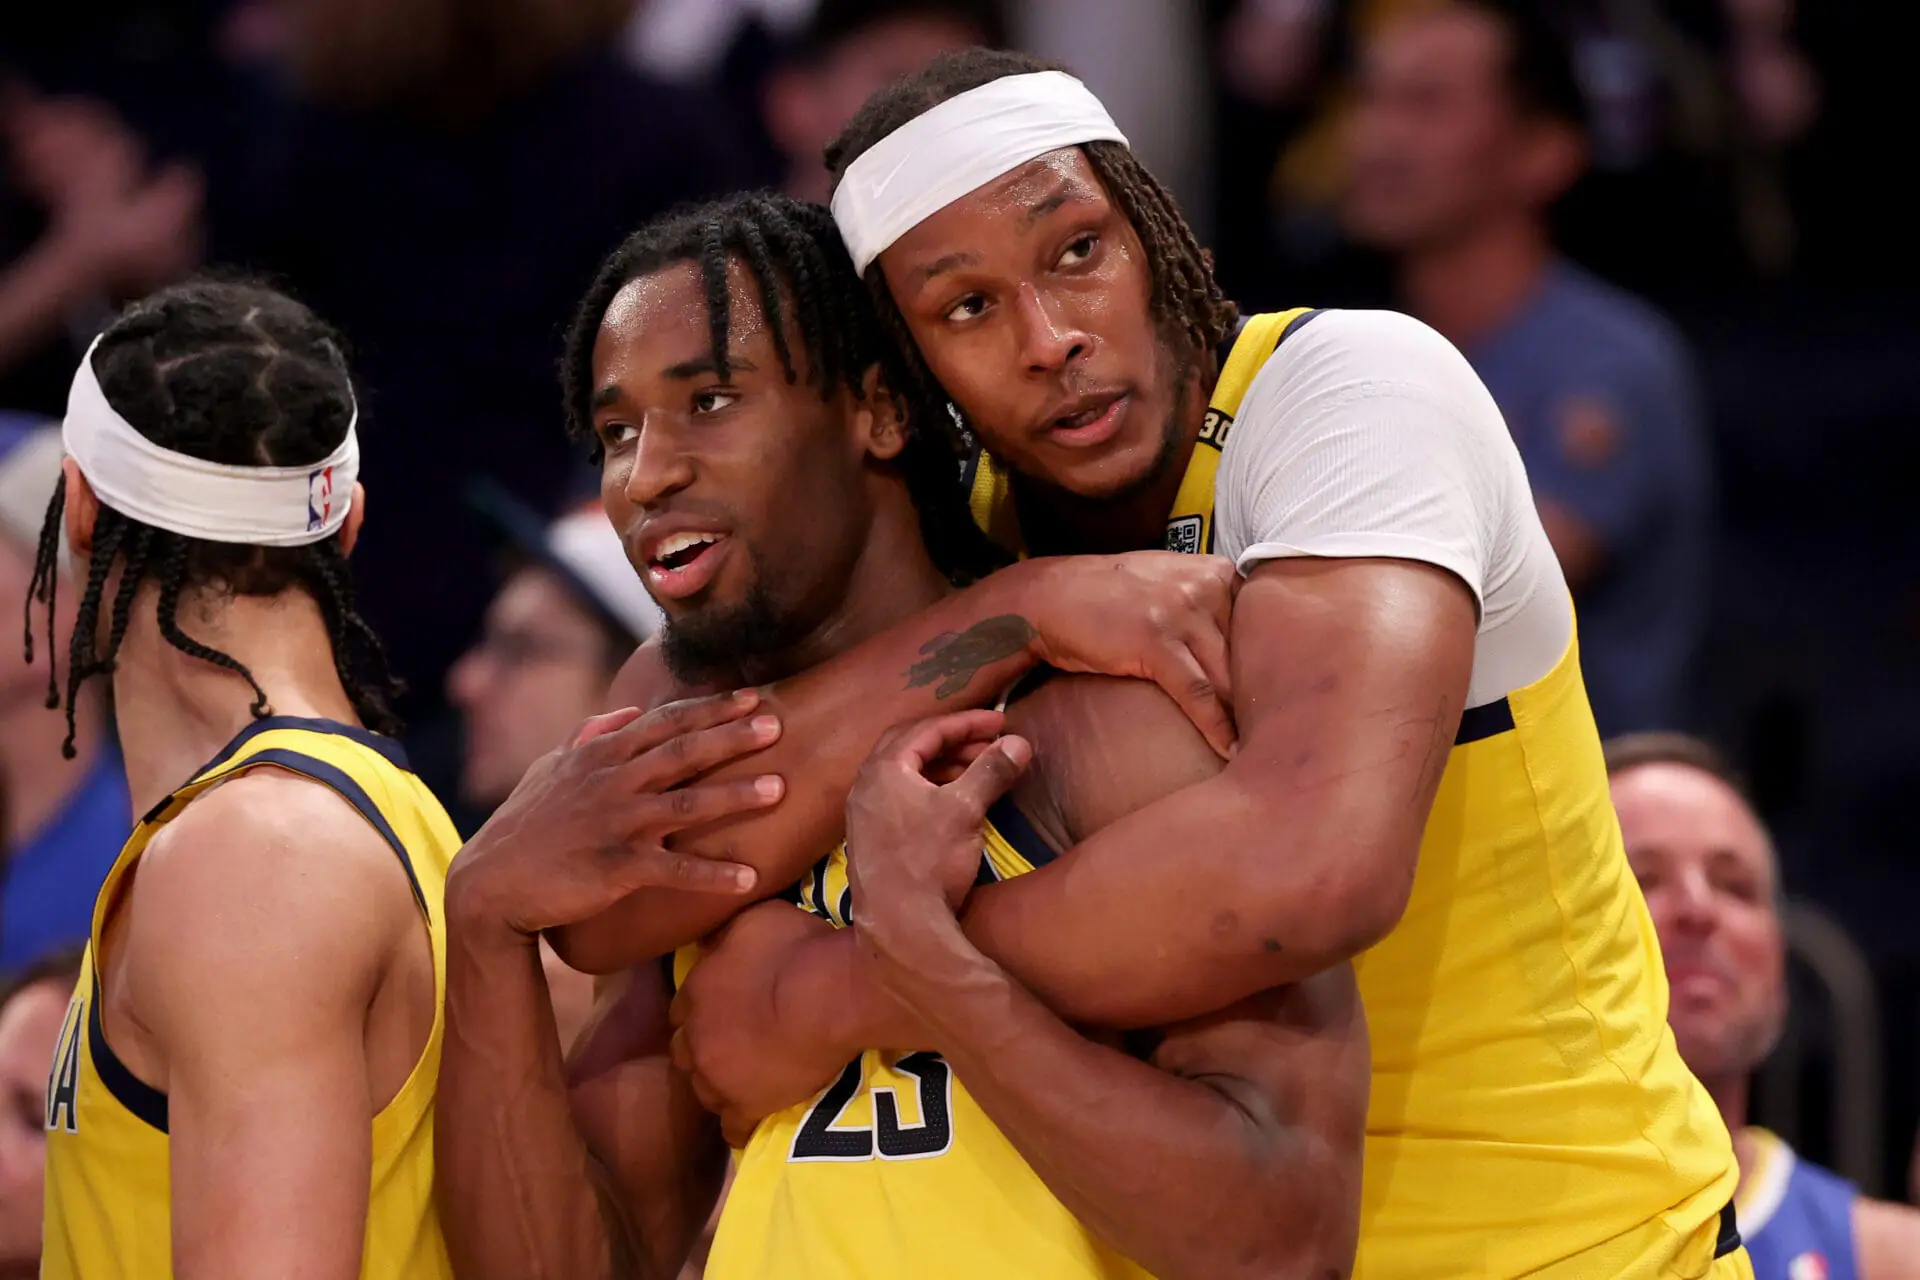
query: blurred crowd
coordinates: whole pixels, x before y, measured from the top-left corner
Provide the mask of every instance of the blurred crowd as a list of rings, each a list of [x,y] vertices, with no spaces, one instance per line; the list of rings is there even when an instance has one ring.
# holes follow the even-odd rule
[[[1006,43],[1061,61],[1089,83],[1214,247],[1222,280],[1243,307],[1386,305],[1419,315],[1465,352],[1506,413],[1579,608],[1583,664],[1602,734],[1686,729],[1718,741],[1749,777],[1788,891],[1864,962],[1865,990],[1838,983],[1807,927],[1786,930],[1797,1010],[1755,1109],[1788,1140],[1882,1193],[1900,1193],[1920,1092],[1892,1087],[1852,1129],[1827,1107],[1867,1060],[1873,1079],[1912,1080],[1920,1053],[1920,949],[1908,803],[1920,780],[1920,534],[1910,519],[1920,397],[1920,257],[1903,203],[1889,197],[1910,47],[1880,31],[1864,0],[1563,0],[1515,39],[1469,15],[1417,22],[1422,0],[186,0],[72,0],[0,17],[0,603],[18,617],[60,451],[56,427],[75,362],[118,304],[201,269],[237,268],[279,281],[346,333],[359,374],[371,510],[358,570],[362,605],[409,687],[410,757],[470,831],[538,756],[601,704],[618,662],[658,619],[593,502],[597,473],[563,435],[556,375],[562,326],[600,258],[640,221],[682,201],[758,185],[825,199],[821,149],[871,91],[949,48]],[[129,823],[125,787],[98,689],[76,709],[76,760],[60,757],[66,723],[45,709],[47,654],[0,646],[0,970],[18,977],[17,1000],[52,989]],[[58,1029],[56,1003],[0,1010],[0,1087],[14,1091],[12,1036]],[[13,1248],[17,1202],[0,1184],[0,1252]],[[580,983],[561,1019],[582,1018],[592,992]]]

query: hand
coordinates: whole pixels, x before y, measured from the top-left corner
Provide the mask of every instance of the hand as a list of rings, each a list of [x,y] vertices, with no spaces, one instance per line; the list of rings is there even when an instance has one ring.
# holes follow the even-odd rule
[[[947,913],[957,910],[974,883],[982,855],[982,828],[988,808],[1015,783],[1031,758],[1031,745],[1018,736],[997,737],[1005,718],[995,711],[969,711],[926,720],[892,730],[882,738],[863,767],[848,800],[846,825],[850,880],[860,936],[886,950],[903,928],[910,934],[930,903],[943,904]],[[955,780],[942,784],[928,776],[962,754],[974,757]]]
[[[668,850],[663,843],[672,832],[777,803],[784,786],[777,774],[730,782],[690,783],[705,771],[764,748],[778,738],[779,724],[773,716],[747,717],[758,704],[758,693],[749,691],[669,704],[645,715],[632,708],[589,720],[572,743],[539,760],[454,861],[446,893],[450,919],[495,923],[526,936],[595,916],[640,887],[661,887],[734,895],[751,891],[756,875],[750,867]]]
[[[781,1005],[780,976],[800,950],[812,944],[833,944],[834,926],[789,903],[772,900],[747,909],[709,939],[671,1006],[669,1016],[676,1029],[670,1050],[673,1063],[688,1074],[701,1104],[720,1117],[728,1144],[742,1148],[761,1120],[812,1097],[829,1084],[860,1047],[835,1043],[827,1032],[834,1020],[832,1011],[791,1009]]]
[[[1231,678],[1227,640],[1240,577],[1232,562],[1221,557],[1146,550],[1119,556],[1071,556],[1029,562],[1037,576],[1023,601],[1023,612],[1037,631],[1041,660],[1063,670],[1151,680],[1171,697],[1223,758],[1231,754],[1236,737],[1231,708]]]

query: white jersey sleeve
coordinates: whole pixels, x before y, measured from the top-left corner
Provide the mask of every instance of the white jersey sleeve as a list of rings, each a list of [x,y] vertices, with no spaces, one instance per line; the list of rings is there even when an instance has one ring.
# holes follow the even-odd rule
[[[1423,561],[1445,569],[1463,581],[1478,602],[1480,619],[1468,706],[1487,704],[1545,675],[1558,661],[1571,637],[1572,615],[1567,588],[1534,506],[1523,465],[1497,406],[1464,357],[1440,335],[1417,320],[1394,312],[1331,310],[1317,315],[1290,334],[1250,384],[1224,451],[1216,488],[1216,546],[1247,574],[1264,561],[1289,557],[1384,557]]]

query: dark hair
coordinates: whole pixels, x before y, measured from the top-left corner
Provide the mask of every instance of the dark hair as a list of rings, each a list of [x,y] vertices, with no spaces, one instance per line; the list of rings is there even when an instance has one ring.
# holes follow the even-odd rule
[[[129,306],[102,336],[92,358],[93,370],[110,405],[149,441],[185,455],[223,464],[297,466],[319,462],[342,443],[355,407],[339,337],[304,306],[264,285],[241,281],[199,280],[166,289]],[[150,578],[157,582],[160,633],[179,651],[236,673],[253,687],[255,717],[271,714],[265,693],[244,664],[184,634],[176,617],[186,590],[210,585],[240,596],[273,596],[296,586],[313,596],[325,618],[337,673],[361,720],[379,732],[398,732],[390,702],[399,693],[378,638],[355,610],[352,578],[337,535],[306,546],[277,548],[206,541],[150,526],[102,503],[95,522],[88,575],[70,645],[66,700],[69,733],[62,750],[72,758],[77,694],[87,677],[113,672],[138,587]],[[44,603],[51,646],[66,482],[55,488],[42,528],[27,612],[26,651],[32,657],[32,600]],[[106,581],[117,560],[124,570],[110,608],[110,632],[102,654],[97,637]],[[60,705],[57,676],[50,661],[48,706]]]
[[[820,56],[839,42],[866,29],[896,17],[948,21],[971,28],[985,45],[998,46],[1006,42],[1005,6],[996,0],[820,0],[799,44],[802,55]]]
[[[1239,313],[1215,281],[1211,254],[1201,246],[1171,195],[1123,144],[1102,140],[1081,147],[1100,182],[1141,239],[1152,273],[1151,309],[1155,319],[1197,353],[1224,349],[1235,329]],[[871,96],[828,148],[825,157],[837,187],[851,162],[901,126],[950,98],[1005,77],[1066,68],[1016,51],[977,48],[938,56],[924,70],[896,81]],[[920,417],[940,422],[959,438],[960,447],[970,447],[958,409],[935,378],[915,344],[876,262],[867,268],[866,279],[882,323],[904,362],[898,387]]]
[[[1717,779],[1751,805],[1747,784],[1720,750],[1705,740],[1681,733],[1659,731],[1627,734],[1607,740],[1603,748],[1607,772],[1610,777],[1638,767],[1659,764],[1669,764],[1689,767]]]
[[[1522,114],[1563,124],[1583,134],[1589,126],[1589,110],[1571,50],[1570,34],[1541,0],[1456,0],[1462,7],[1488,16],[1502,28],[1508,42],[1503,72],[1505,89],[1514,105]]]
[[[669,215],[644,225],[608,257],[576,310],[566,341],[561,380],[569,431],[578,438],[592,439],[592,349],[608,306],[626,283],[681,261],[697,263],[704,282],[713,355],[721,377],[727,377],[731,305],[727,276],[729,262],[739,260],[753,277],[775,346],[790,384],[799,378],[789,338],[798,336],[807,354],[808,381],[825,399],[843,387],[860,397],[866,371],[880,364],[883,383],[905,412],[907,442],[897,462],[917,506],[929,555],[950,580],[961,585],[996,569],[1006,559],[973,523],[960,482],[962,460],[947,433],[931,430],[897,391],[901,372],[898,354],[880,337],[875,316],[827,209],[772,192],[744,193]]]

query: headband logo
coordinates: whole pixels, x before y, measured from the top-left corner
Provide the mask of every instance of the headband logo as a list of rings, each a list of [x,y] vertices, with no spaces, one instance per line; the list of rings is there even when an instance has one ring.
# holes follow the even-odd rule
[[[326,524],[332,512],[334,466],[330,465],[311,472],[308,478],[308,514],[307,529],[318,530]]]

